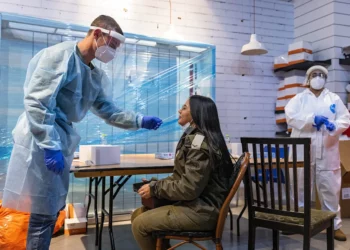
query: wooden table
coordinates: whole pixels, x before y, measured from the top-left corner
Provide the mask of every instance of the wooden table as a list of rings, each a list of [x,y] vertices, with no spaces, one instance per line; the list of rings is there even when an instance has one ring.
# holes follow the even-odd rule
[[[88,210],[91,203],[91,198],[94,198],[94,209],[96,229],[95,245],[98,245],[98,249],[101,250],[102,244],[102,238],[103,226],[105,215],[108,217],[108,224],[111,243],[111,248],[114,250],[115,247],[112,224],[113,212],[113,201],[121,189],[130,178],[132,175],[151,174],[172,173],[174,165],[174,160],[167,160],[155,159],[155,154],[127,154],[125,155],[121,155],[121,164],[97,166],[90,166],[77,160],[74,160],[70,171],[73,173],[76,178],[90,178],[89,185],[89,193]],[[99,228],[98,215],[97,211],[98,187],[100,182],[102,182],[101,222],[100,230]],[[107,212],[105,206],[105,201],[108,194],[109,200],[109,208]],[[108,189],[106,189],[106,177],[110,177],[110,185]],[[95,183],[95,189],[93,194],[92,192],[92,184]],[[119,178],[114,182],[114,176],[119,176]],[[112,190],[116,187],[115,191]]]

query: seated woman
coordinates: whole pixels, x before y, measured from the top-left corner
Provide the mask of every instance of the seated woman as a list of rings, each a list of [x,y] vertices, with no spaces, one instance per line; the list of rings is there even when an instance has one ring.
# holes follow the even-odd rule
[[[144,207],[139,208],[135,210],[131,218],[132,224],[132,232],[139,246],[143,250],[152,250],[156,249],[156,240],[152,236],[152,232],[157,230],[182,231],[193,231],[214,230],[216,226],[219,211],[230,189],[229,178],[233,169],[233,165],[223,136],[220,127],[217,109],[215,103],[209,98],[203,96],[195,95],[190,97],[179,111],[179,116],[178,123],[182,126],[190,124],[182,136],[177,146],[173,174],[166,178],[143,185],[138,192],[141,197],[145,199],[152,197],[174,201],[173,205],[164,206],[149,210]]]

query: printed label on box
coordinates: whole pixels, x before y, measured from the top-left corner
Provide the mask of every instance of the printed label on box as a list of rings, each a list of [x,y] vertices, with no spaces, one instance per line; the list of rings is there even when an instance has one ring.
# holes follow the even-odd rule
[[[350,199],[350,188],[342,188],[342,198],[343,200]]]

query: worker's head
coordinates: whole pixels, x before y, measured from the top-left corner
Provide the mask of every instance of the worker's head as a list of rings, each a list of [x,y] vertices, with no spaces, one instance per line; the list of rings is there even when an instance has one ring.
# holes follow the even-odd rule
[[[121,49],[121,45],[125,42],[125,38],[123,35],[123,31],[115,20],[109,16],[101,15],[95,19],[91,24],[90,30],[87,35],[87,39],[90,39],[91,41],[92,50],[95,51],[95,58],[105,63],[107,63],[113,59],[116,55],[117,51]]]
[[[186,102],[183,109],[179,110],[180,115],[179,122],[182,125],[191,122],[191,126],[197,128],[204,136],[206,138],[210,161],[209,165],[213,167],[214,169],[219,170],[220,175],[228,177],[232,170],[232,164],[226,143],[221,130],[219,119],[218,112],[215,102],[210,98],[204,96],[198,95],[192,95]]]
[[[318,90],[322,90],[324,87],[327,79],[328,71],[325,67],[317,65],[318,66],[314,66],[308,69],[306,73],[306,85],[310,87],[312,89],[318,91]]]

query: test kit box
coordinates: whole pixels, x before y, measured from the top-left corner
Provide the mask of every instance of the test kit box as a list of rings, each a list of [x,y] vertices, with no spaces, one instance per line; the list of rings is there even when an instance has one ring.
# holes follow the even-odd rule
[[[288,49],[288,55],[298,54],[301,53],[305,52],[306,53],[311,54],[313,53],[312,48],[312,44],[309,42],[303,41],[300,41],[289,44]],[[290,63],[290,60],[289,61]]]
[[[303,52],[301,53],[289,55],[288,56],[289,65],[291,65],[304,62],[307,61],[313,61],[313,55],[308,53]]]
[[[288,54],[284,54],[274,58],[274,69],[278,69],[280,68],[287,67],[288,65]]]
[[[156,153],[155,156],[156,159],[163,159],[165,160],[174,159],[175,155],[175,153],[169,152],[158,152],[160,153]]]
[[[67,236],[79,234],[83,234],[87,232],[87,219],[85,218],[75,218],[71,219],[65,219],[64,232],[65,235]]]
[[[110,145],[80,145],[79,154],[79,161],[84,162],[90,162],[92,166],[93,165],[105,165],[120,164],[120,146]]]
[[[66,206],[67,208],[66,210],[67,218],[71,219],[74,218],[85,218],[87,214],[87,206],[86,206],[82,203],[70,203]]]

